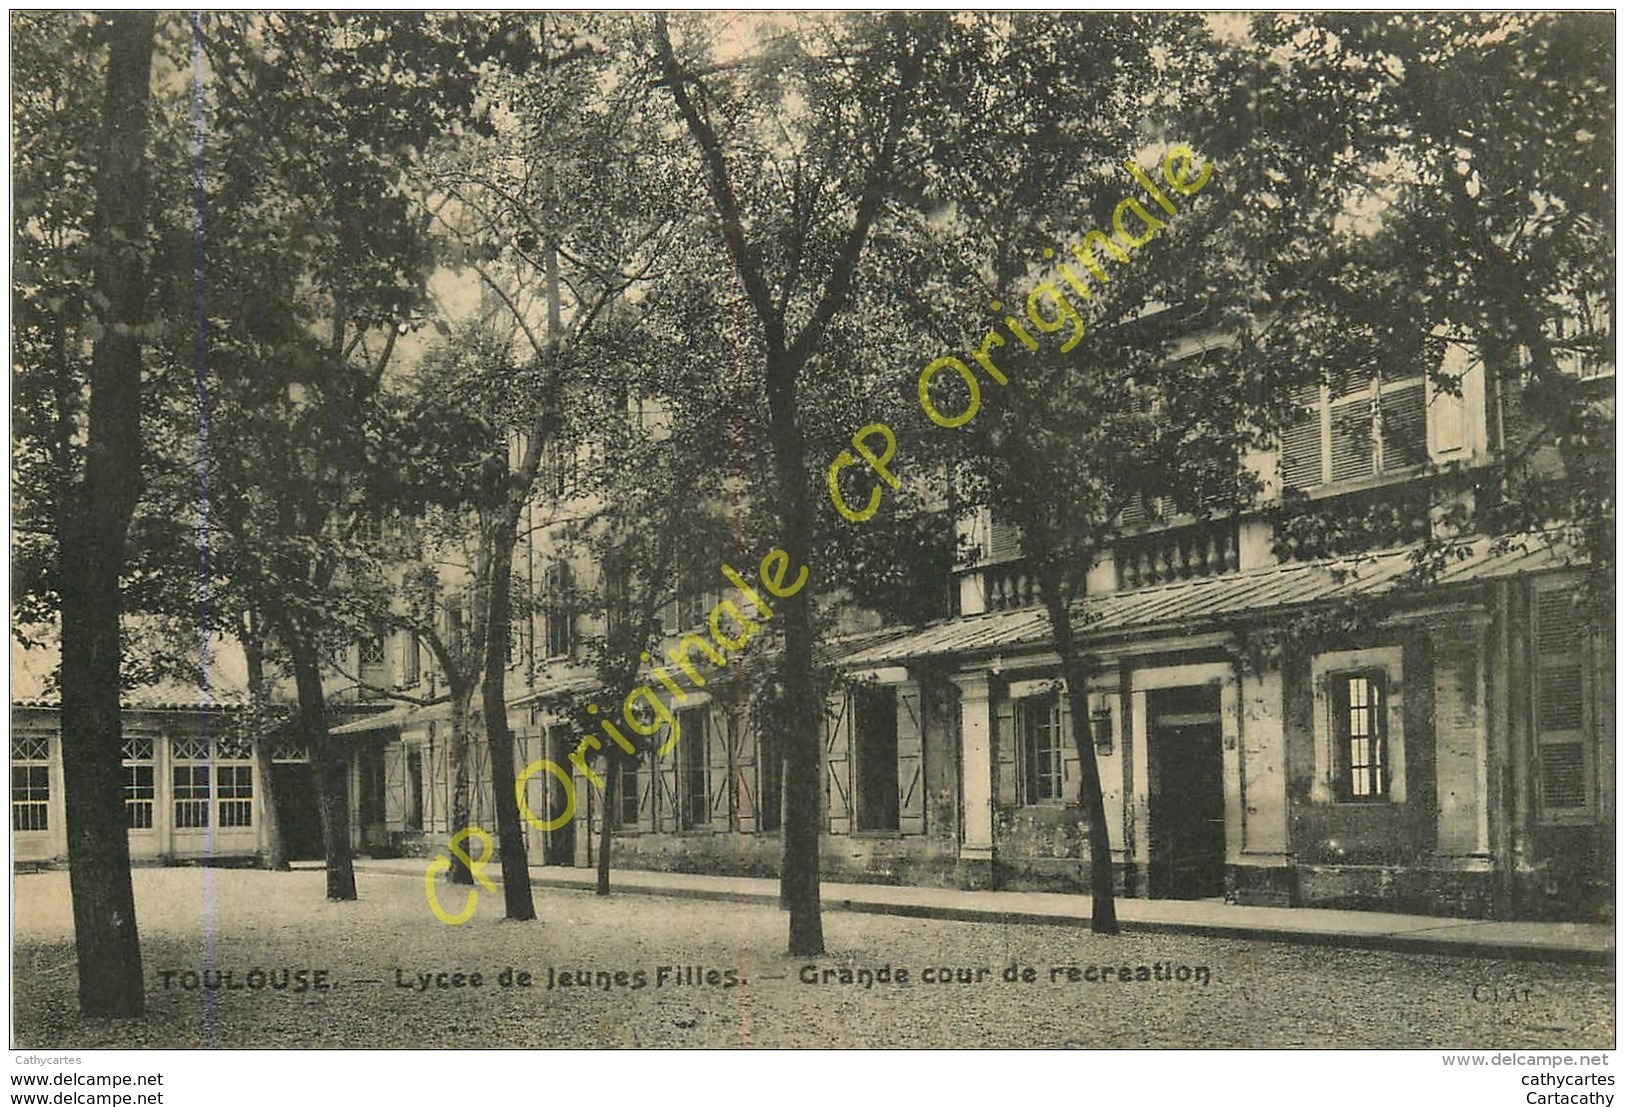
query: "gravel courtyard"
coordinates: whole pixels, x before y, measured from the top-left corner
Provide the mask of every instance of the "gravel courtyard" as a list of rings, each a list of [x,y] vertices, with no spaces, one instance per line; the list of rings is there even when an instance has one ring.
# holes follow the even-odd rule
[[[812,1047],[1610,1047],[1615,1039],[1612,969],[1395,954],[1180,936],[1127,935],[1108,940],[1074,928],[935,921],[829,911],[825,913],[826,957],[796,960],[784,954],[785,918],[772,907],[537,889],[538,921],[518,925],[500,921],[500,897],[484,896],[471,922],[448,927],[431,916],[420,879],[361,872],[359,903],[329,904],[320,872],[272,873],[246,870],[138,869],[134,878],[148,986],[148,1015],[140,1022],[82,1023],[77,1019],[67,875],[57,871],[14,877],[14,1047]]]

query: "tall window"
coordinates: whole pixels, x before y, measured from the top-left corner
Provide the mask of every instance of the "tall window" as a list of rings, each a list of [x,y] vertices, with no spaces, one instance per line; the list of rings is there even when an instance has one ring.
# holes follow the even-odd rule
[[[48,757],[49,753],[48,739],[42,735],[14,735],[11,742],[11,785],[12,827],[14,831],[44,831],[48,829],[50,790]]]
[[[421,677],[421,645],[415,633],[407,632],[404,637],[403,656],[402,686],[409,688],[417,685]]]
[[[1382,670],[1331,674],[1331,700],[1336,757],[1337,798],[1344,802],[1386,801],[1389,797],[1389,762],[1387,746],[1386,680]]]
[[[155,782],[154,739],[147,737],[131,737],[123,740],[123,767],[125,779],[125,803],[127,827],[131,829],[152,829],[154,824]]]
[[[1016,701],[1016,720],[1021,741],[1022,771],[1020,778],[1023,792],[1021,800],[1024,804],[1059,803],[1063,800],[1064,779],[1062,766],[1064,737],[1061,725],[1059,697],[1054,695],[1023,697]]]
[[[637,826],[639,811],[639,770],[636,764],[623,761],[619,770],[618,793],[614,803],[614,825],[618,828],[628,828]]]
[[[1348,374],[1328,384],[1299,390],[1295,397],[1297,416],[1282,432],[1281,465],[1283,483],[1290,488],[1306,489],[1325,483],[1348,481],[1404,470],[1427,462],[1425,375],[1418,369],[1400,368]]]
[[[569,563],[560,560],[547,567],[545,579],[546,600],[545,615],[547,656],[555,658],[572,656],[575,644],[574,606],[572,593],[573,576]]]
[[[178,829],[202,829],[210,826],[211,786],[212,775],[209,754],[208,740],[203,738],[177,738],[172,740],[172,796],[174,807],[174,826]]]

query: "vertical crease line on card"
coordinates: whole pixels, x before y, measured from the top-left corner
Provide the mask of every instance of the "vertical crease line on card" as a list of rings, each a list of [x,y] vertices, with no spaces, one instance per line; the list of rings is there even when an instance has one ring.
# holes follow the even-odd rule
[[[204,78],[201,11],[191,12],[193,78],[191,104],[191,142],[193,189],[194,376],[197,410],[198,603],[199,679],[199,704],[207,709],[212,699],[209,641],[211,626],[208,451],[209,447],[209,398],[206,362],[208,313],[206,291],[204,140]],[[215,947],[215,926],[211,863],[214,854],[215,812],[207,810],[204,817],[203,928],[202,960],[205,977],[213,967]],[[205,986],[202,990],[204,1047],[213,1048],[216,1035],[215,992]],[[202,713],[206,764],[213,792],[219,786],[208,710]]]

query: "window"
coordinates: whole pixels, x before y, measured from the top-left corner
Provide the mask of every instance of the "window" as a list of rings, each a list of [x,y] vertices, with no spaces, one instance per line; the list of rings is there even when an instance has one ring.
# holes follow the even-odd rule
[[[247,765],[219,767],[217,782],[217,792],[219,815],[219,826],[223,828],[248,827],[252,825],[252,767]]]
[[[568,563],[560,560],[548,567],[545,577],[546,603],[544,611],[547,655],[552,658],[568,657],[573,654],[575,642],[574,599],[572,592],[573,575]]]
[[[175,828],[180,829],[201,829],[209,827],[211,770],[209,765],[177,765],[172,768],[172,789],[175,812]]]
[[[359,649],[360,655],[360,664],[364,667],[376,667],[385,665],[385,644],[382,636],[374,636],[361,640]]]
[[[678,712],[681,737],[676,747],[678,780],[678,811],[680,828],[689,829],[708,824],[710,820],[710,802],[708,765],[709,755],[708,712],[702,708]]]
[[[1296,416],[1281,433],[1281,480],[1287,488],[1307,489],[1324,483],[1348,481],[1405,470],[1425,463],[1428,459],[1424,373],[1405,370],[1350,374],[1329,384],[1300,389],[1295,396]]]
[[[1320,654],[1313,660],[1311,670],[1316,702],[1315,721],[1316,774],[1310,796],[1316,803],[1401,803],[1405,797],[1405,770],[1400,679],[1403,651],[1399,646]]]
[[[1592,822],[1595,816],[1595,743],[1591,732],[1593,707],[1586,652],[1589,636],[1576,589],[1560,588],[1536,591],[1534,599],[1534,678],[1533,701],[1537,747],[1539,810],[1542,822],[1576,824]]]
[[[1331,694],[1334,737],[1336,743],[1338,800],[1345,802],[1384,801],[1388,795],[1388,764],[1386,750],[1385,675],[1379,670],[1332,674]]]
[[[422,801],[424,777],[421,749],[415,748],[408,748],[406,759],[405,805],[403,819],[404,829],[411,831],[423,831],[423,808]]]
[[[179,738],[172,740],[172,798],[174,806],[174,826],[178,829],[205,829],[213,825],[221,829],[246,828],[253,825],[253,776],[251,739],[236,735],[225,735],[211,741],[203,738]]]
[[[1024,697],[1016,701],[1016,723],[1021,745],[1021,803],[1026,804],[1061,803],[1064,795],[1063,755],[1064,747],[1059,697],[1052,695]]]
[[[146,830],[153,828],[155,793],[154,738],[133,737],[124,739],[123,746],[126,820],[128,829]]]
[[[614,805],[614,827],[619,828],[628,828],[637,826],[639,811],[639,771],[637,765],[623,761],[619,769],[618,792]]]
[[[44,735],[14,735],[11,742],[11,784],[12,826],[14,831],[48,831],[50,796],[49,741]]]

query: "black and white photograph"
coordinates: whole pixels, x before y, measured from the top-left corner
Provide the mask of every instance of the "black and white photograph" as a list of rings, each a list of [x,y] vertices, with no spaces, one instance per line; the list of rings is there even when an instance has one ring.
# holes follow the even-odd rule
[[[1365,1065],[1409,1050],[1430,1094],[1508,1103],[1611,1104],[1616,1037],[1615,462],[1616,15],[1610,12],[11,10],[10,15],[10,1102],[173,1104],[270,1103],[339,1093],[264,1061],[211,1064],[201,1051],[340,1051],[369,1061],[373,1092],[429,1103],[461,1087],[449,1050],[1112,1050],[1061,1077],[1163,1063],[1201,1089],[1201,1066],[1317,1051],[1326,1103],[1424,1100]],[[981,1059],[1010,1095],[1031,1055]],[[1247,1085],[1261,1103],[1295,1103],[1309,1089],[1297,1086]]]

